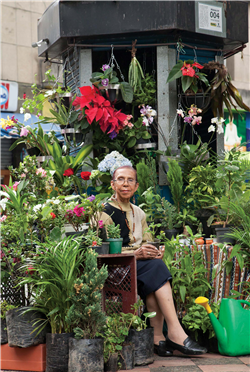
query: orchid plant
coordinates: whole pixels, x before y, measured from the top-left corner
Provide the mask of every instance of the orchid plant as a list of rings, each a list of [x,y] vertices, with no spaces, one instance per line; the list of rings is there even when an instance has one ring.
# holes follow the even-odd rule
[[[181,78],[181,82],[182,90],[184,93],[189,89],[191,89],[195,95],[197,93],[199,88],[198,86],[198,82],[200,81],[204,83],[206,87],[207,85],[208,87],[209,83],[206,77],[207,75],[199,71],[205,67],[200,64],[191,60],[184,61],[180,60],[179,60],[175,66],[174,66],[170,72],[168,77],[167,82],[168,83],[176,79]]]

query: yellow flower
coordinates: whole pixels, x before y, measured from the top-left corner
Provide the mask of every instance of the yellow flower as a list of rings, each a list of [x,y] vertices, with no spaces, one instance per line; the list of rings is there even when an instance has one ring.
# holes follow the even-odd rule
[[[7,127],[13,126],[14,123],[13,122],[10,118],[11,117],[7,116],[7,119],[1,118],[1,126],[3,129],[7,129],[5,128]]]

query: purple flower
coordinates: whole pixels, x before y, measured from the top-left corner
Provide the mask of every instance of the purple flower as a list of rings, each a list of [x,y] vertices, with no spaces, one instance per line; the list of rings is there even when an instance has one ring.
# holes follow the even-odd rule
[[[103,72],[104,71],[110,68],[110,66],[106,64],[105,63],[102,67]]]
[[[109,135],[110,138],[113,139],[117,137],[117,133],[114,131],[112,131]]]
[[[192,117],[185,117],[184,120],[184,122],[189,123],[191,123],[193,119]]]
[[[29,131],[24,127],[23,126],[20,132],[20,137],[25,136],[26,137],[29,133]]]
[[[142,115],[146,115],[147,114],[147,110],[144,105],[143,107],[140,111],[140,112]]]
[[[109,80],[107,77],[105,80],[104,78],[101,82],[103,86],[108,86],[109,82]]]
[[[93,195],[92,195],[87,198],[87,199],[92,202],[93,201],[95,200],[95,196]]]

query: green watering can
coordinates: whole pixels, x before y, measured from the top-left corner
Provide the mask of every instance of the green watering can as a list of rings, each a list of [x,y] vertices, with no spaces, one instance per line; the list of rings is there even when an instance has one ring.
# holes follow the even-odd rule
[[[227,299],[227,298],[222,299],[220,307],[219,319],[216,318],[211,309],[208,303],[208,299],[204,297],[197,297],[194,303],[204,306],[208,314],[218,340],[218,348],[221,355],[237,356],[250,354],[250,309],[244,309],[241,304],[247,304],[250,308],[250,303],[244,300]]]

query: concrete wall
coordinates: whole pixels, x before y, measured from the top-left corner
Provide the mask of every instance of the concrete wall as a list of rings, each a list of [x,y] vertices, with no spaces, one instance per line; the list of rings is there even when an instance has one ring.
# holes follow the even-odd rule
[[[34,0],[30,1],[10,1],[6,0],[0,2],[1,28],[1,79],[5,80],[14,81],[19,83],[19,97],[22,97],[23,93],[30,94],[30,87],[35,81],[39,86],[44,78],[44,73],[49,67],[48,63],[44,63],[44,59],[39,58],[37,48],[32,48],[31,44],[38,41],[37,36],[37,21],[41,16],[52,1],[50,0],[38,1]]]

